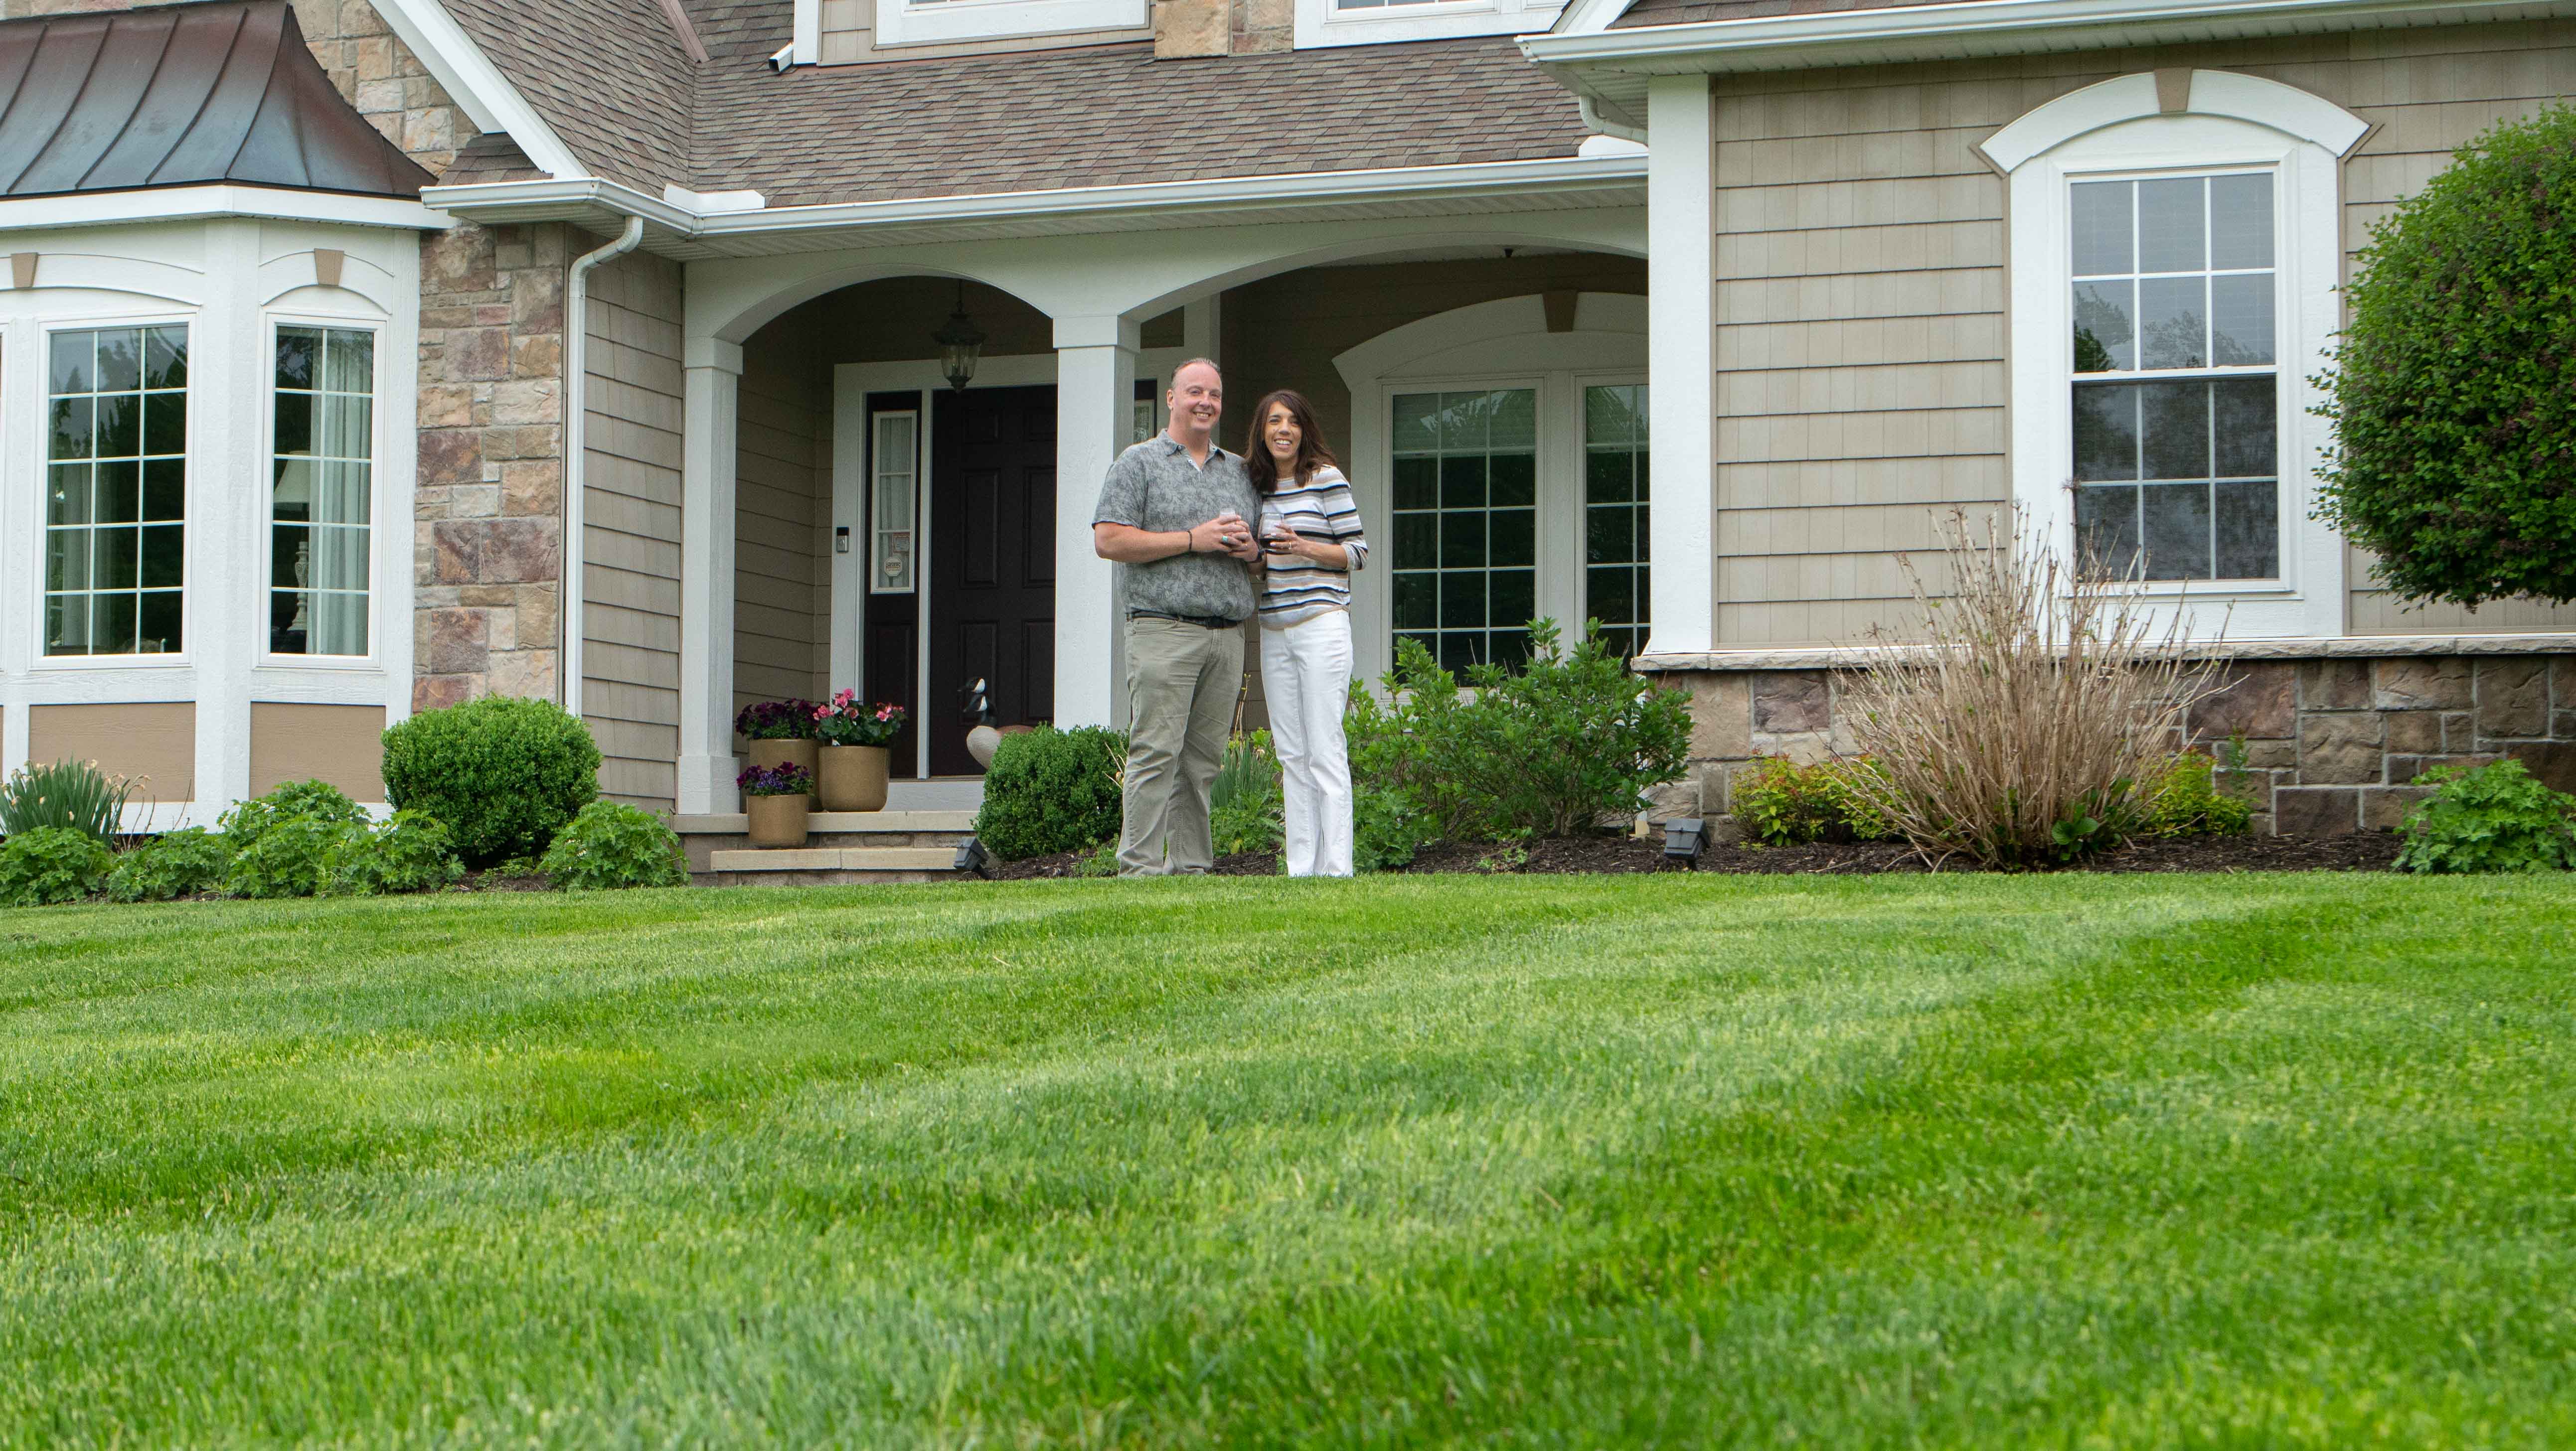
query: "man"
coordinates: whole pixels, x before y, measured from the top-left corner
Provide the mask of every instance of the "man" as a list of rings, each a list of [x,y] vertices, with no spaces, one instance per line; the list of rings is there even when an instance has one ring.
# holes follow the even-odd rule
[[[1121,602],[1126,618],[1130,740],[1118,861],[1122,876],[1204,872],[1214,864],[1208,792],[1221,763],[1243,674],[1242,623],[1255,612],[1255,594],[1248,568],[1261,554],[1252,525],[1260,506],[1239,458],[1216,446],[1212,436],[1222,412],[1222,377],[1213,362],[1195,358],[1174,371],[1166,401],[1170,421],[1164,433],[1126,450],[1109,469],[1094,520],[1095,553],[1127,567]]]

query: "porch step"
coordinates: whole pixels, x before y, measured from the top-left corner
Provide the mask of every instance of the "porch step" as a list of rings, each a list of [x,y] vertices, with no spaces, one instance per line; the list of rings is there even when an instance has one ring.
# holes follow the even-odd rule
[[[692,870],[693,883],[710,886],[771,885],[830,885],[881,882],[922,882],[956,879],[954,847],[888,847],[810,846],[805,848],[727,849],[708,852],[706,866]]]
[[[809,829],[816,833],[849,833],[872,832],[927,833],[953,832],[962,836],[972,832],[975,810],[943,810],[901,811],[889,810],[867,813],[813,812],[809,817]],[[741,813],[680,815],[673,820],[674,829],[681,834],[748,835],[748,815]]]

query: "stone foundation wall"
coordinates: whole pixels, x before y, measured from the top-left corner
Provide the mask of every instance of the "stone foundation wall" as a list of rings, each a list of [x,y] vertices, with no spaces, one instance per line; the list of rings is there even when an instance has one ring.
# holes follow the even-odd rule
[[[2556,789],[2576,793],[2576,650],[2560,654],[2419,654],[2356,658],[2236,660],[2220,664],[2228,686],[2195,708],[2187,725],[2192,746],[2228,760],[2242,750],[2241,769],[2220,773],[2220,784],[2253,807],[2256,832],[2314,835],[2393,829],[2428,789],[2413,784],[2423,770],[2442,764],[2480,764],[2510,755]],[[1732,778],[1756,757],[1783,756],[1805,763],[1858,750],[1840,707],[1842,676],[1829,669],[1697,669],[1662,673],[1659,679],[1690,691],[1694,724],[1689,775],[1658,795],[1652,817],[1730,816]]]

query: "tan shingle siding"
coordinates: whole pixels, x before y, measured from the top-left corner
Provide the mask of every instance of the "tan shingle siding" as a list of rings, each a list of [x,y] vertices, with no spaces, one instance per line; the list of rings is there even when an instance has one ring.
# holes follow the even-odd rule
[[[589,274],[584,484],[583,710],[603,753],[602,790],[617,799],[669,809],[675,801],[679,672],[681,444],[681,278],[677,263],[636,253]]]

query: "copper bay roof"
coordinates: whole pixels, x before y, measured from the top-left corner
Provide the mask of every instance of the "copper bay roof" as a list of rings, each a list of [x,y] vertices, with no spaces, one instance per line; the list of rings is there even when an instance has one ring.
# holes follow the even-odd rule
[[[133,11],[56,15],[0,23],[0,196],[25,197],[194,184],[231,183],[414,198],[433,178],[382,136],[344,100],[307,47],[288,0],[207,0]]]
[[[668,181],[705,191],[752,188],[780,206],[1442,164],[1572,157],[1587,134],[1573,97],[1524,60],[1507,37],[1324,48],[1305,51],[1157,61],[1147,43],[771,71],[765,59],[789,40],[791,7],[779,0],[681,0],[710,60],[691,65],[659,0],[444,0],[451,12],[582,161],[605,177],[657,191]],[[459,158],[468,178],[503,179],[524,160],[493,147]]]

